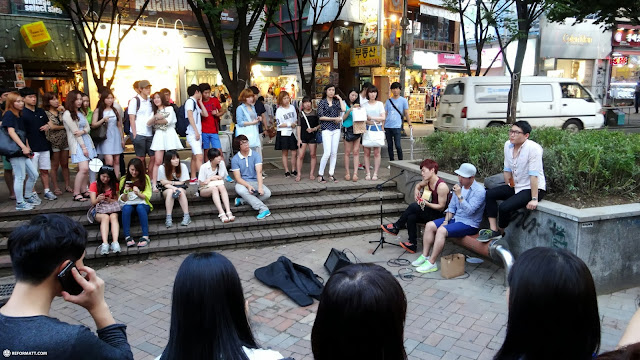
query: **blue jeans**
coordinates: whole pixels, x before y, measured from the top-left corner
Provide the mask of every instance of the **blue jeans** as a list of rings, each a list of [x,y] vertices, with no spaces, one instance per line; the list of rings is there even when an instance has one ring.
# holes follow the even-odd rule
[[[32,197],[34,186],[38,177],[38,171],[32,161],[26,157],[20,156],[18,157],[10,158],[9,160],[13,169],[14,185],[14,190],[16,198],[16,203],[21,203],[24,201],[24,197]],[[25,177],[27,178],[26,187],[24,187]]]
[[[394,160],[393,144],[395,143],[395,147],[397,151],[398,155],[398,160],[403,160],[403,157],[401,141],[401,128],[385,128],[386,139],[388,148],[389,157],[390,161]]]
[[[142,230],[142,234],[147,237],[149,236],[148,215],[150,211],[150,206],[145,204],[139,204],[137,205],[124,205],[122,208],[122,215],[123,229],[125,238],[130,236],[130,228],[132,215],[135,209],[138,216]]]

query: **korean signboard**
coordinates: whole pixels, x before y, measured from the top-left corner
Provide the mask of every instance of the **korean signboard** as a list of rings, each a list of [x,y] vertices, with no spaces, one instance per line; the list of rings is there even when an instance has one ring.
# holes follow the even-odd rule
[[[352,67],[363,66],[384,66],[386,57],[386,53],[385,49],[381,46],[377,45],[378,46],[370,46],[360,47],[351,50],[351,59],[350,64]]]
[[[613,46],[621,46],[640,47],[640,26],[622,25],[618,25],[616,31],[614,31],[612,43]]]

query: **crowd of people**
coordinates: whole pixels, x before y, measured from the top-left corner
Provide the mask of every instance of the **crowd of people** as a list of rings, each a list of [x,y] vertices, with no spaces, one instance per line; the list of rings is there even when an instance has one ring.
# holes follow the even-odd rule
[[[82,264],[88,235],[83,226],[63,214],[36,215],[9,235],[8,244],[16,285],[11,297],[0,310],[0,339],[3,349],[27,349],[44,353],[55,359],[89,358],[110,359],[133,359],[124,324],[116,322],[105,299],[105,283],[93,269]],[[633,317],[616,350],[600,354],[601,326],[595,287],[591,273],[583,261],[569,251],[555,248],[533,248],[520,254],[508,276],[508,317],[504,339],[494,358],[498,360],[515,359],[545,360],[549,359],[604,360],[637,359],[640,354],[640,309]],[[245,298],[242,283],[234,265],[218,252],[190,254],[179,267],[173,286],[168,342],[157,360],[180,359],[230,359],[273,360],[284,359],[279,351],[261,348],[250,327],[249,304]],[[311,333],[311,349],[315,360],[378,359],[408,359],[404,343],[404,331],[407,312],[407,297],[397,279],[387,270],[376,264],[358,263],[341,268],[332,274],[323,289]],[[97,336],[86,326],[65,323],[49,316],[53,299],[59,296],[88,310],[95,323]]]

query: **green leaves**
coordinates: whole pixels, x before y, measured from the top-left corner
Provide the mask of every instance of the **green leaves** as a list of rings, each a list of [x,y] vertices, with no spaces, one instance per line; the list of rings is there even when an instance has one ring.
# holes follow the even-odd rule
[[[573,197],[635,196],[640,186],[640,134],[627,134],[605,130],[584,131],[574,134],[555,128],[537,128],[532,133],[530,139],[540,144],[544,150],[543,160],[548,192],[558,195],[568,195]],[[464,162],[469,162],[477,166],[479,179],[502,172],[503,164],[503,146],[508,137],[508,127],[500,128],[475,129],[466,133],[452,133],[438,132],[421,140],[431,155],[444,171],[451,171]]]

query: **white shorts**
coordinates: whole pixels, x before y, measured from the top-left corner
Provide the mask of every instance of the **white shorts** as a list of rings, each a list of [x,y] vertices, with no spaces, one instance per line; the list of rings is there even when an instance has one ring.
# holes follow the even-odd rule
[[[51,168],[51,164],[50,151],[43,151],[39,152],[34,152],[34,156],[31,160],[34,165],[39,170],[50,170]]]
[[[190,146],[193,154],[196,155],[201,155],[203,154],[202,141],[202,136],[199,141],[195,139],[195,135],[191,134],[187,134],[186,139]]]

